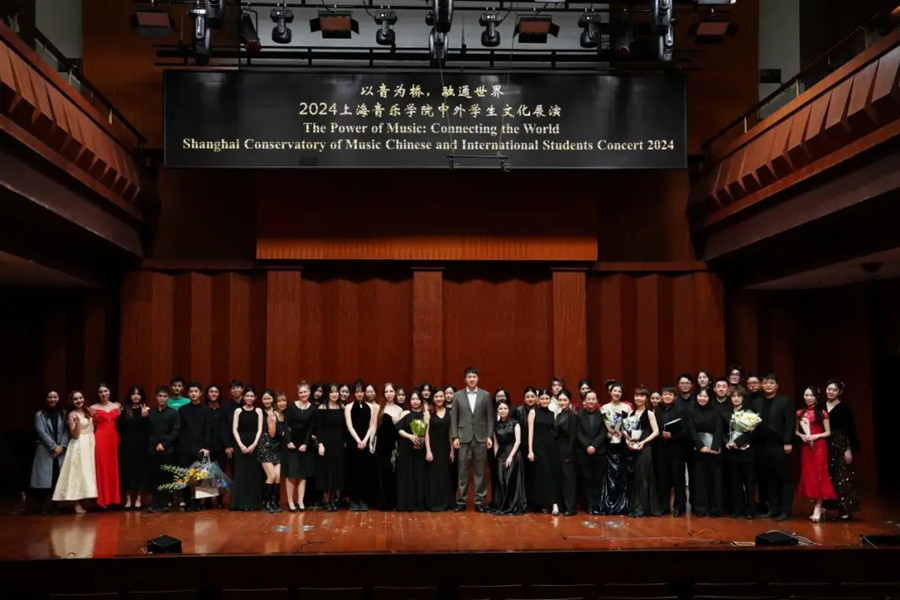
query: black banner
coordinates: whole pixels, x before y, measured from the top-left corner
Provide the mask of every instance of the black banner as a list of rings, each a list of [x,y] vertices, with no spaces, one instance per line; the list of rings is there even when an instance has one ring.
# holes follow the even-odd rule
[[[335,74],[302,73],[166,71],[165,76],[165,165],[175,167],[265,168],[270,167],[371,168],[446,168],[452,166],[498,168],[506,163],[510,168],[686,168],[685,86],[679,75],[624,76],[571,74],[395,73]]]

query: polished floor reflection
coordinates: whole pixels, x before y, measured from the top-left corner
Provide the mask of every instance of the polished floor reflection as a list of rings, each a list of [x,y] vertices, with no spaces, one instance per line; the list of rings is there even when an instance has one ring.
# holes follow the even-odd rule
[[[583,512],[571,518],[532,514],[519,517],[497,517],[470,512],[460,513],[307,512],[272,515],[261,512],[243,513],[215,510],[192,513],[151,514],[127,511],[94,512],[84,515],[65,514],[50,516],[29,515],[0,517],[0,558],[102,557],[142,555],[146,541],[164,533],[181,539],[185,554],[248,554],[386,552],[409,553],[432,552],[509,551],[640,548],[706,548],[724,545],[752,543],[758,533],[777,529],[801,535],[813,543],[829,547],[858,546],[860,534],[900,534],[900,507],[884,500],[881,506],[870,506],[853,521],[815,524],[800,516],[787,523],[764,520],[659,517],[640,519],[586,516]]]

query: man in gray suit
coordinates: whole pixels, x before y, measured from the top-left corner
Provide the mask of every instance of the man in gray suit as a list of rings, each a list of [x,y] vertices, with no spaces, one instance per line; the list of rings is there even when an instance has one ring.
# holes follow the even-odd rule
[[[492,399],[489,393],[478,388],[479,372],[475,367],[465,368],[466,387],[454,394],[451,412],[451,435],[453,446],[457,451],[457,465],[459,477],[456,511],[462,511],[466,509],[468,484],[470,471],[470,461],[474,459],[475,508],[478,513],[486,511],[487,481],[485,474],[485,467],[487,460],[487,450],[491,448],[495,418]]]

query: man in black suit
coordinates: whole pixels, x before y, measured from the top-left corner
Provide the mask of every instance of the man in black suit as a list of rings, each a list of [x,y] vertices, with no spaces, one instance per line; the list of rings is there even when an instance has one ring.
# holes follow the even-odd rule
[[[182,406],[178,411],[180,427],[176,448],[178,466],[187,468],[202,457],[209,457],[211,444],[209,421],[213,412],[203,401],[203,387],[198,381],[192,381],[188,387],[189,404]],[[199,506],[194,496],[194,490],[188,489],[181,495],[187,511],[199,510]]]
[[[151,481],[153,485],[152,498],[152,505],[148,512],[169,512],[168,501],[171,492],[161,491],[158,486],[172,481],[172,475],[161,468],[164,464],[171,464],[180,427],[180,419],[177,411],[167,406],[169,397],[168,386],[160,386],[157,391],[157,407],[151,409],[148,415],[148,450],[150,457]]]
[[[579,416],[577,434],[577,458],[583,478],[585,498],[585,510],[590,515],[600,515],[602,484],[606,469],[606,429],[603,418],[599,410],[599,405],[596,393],[592,391],[587,393],[583,401],[583,411]]]
[[[659,454],[659,470],[657,476],[662,514],[668,514],[670,505],[670,495],[674,488],[673,516],[680,517],[686,510],[685,452],[688,444],[687,433],[686,409],[681,402],[676,402],[676,389],[672,387],[664,387],[661,391],[662,402],[657,408],[655,413],[660,433],[660,437],[653,451]]]
[[[760,470],[756,479],[767,481],[768,507],[762,518],[774,517],[780,521],[788,521],[791,516],[793,496],[793,486],[791,482],[790,456],[795,429],[795,419],[793,403],[790,398],[778,394],[778,381],[775,373],[768,373],[762,380],[763,396],[757,399],[754,408],[763,421],[758,427],[757,450],[758,463]]]
[[[479,512],[486,512],[487,482],[485,475],[485,467],[487,460],[487,451],[492,445],[493,428],[496,418],[490,393],[478,388],[479,372],[475,367],[467,367],[464,372],[466,387],[454,394],[451,412],[451,435],[453,446],[457,451],[458,484],[457,511],[465,510],[467,502],[467,495],[470,467],[470,461],[474,459],[475,509]]]

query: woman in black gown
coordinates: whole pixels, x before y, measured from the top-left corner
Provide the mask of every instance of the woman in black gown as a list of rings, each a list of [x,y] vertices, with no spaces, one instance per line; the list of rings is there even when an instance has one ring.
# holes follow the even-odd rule
[[[523,403],[514,408],[511,417],[520,425],[522,436],[522,447],[521,451],[524,473],[524,478],[527,508],[528,511],[536,512],[541,509],[534,502],[535,495],[534,486],[535,482],[534,471],[534,463],[527,459],[529,433],[528,426],[530,413],[537,407],[537,389],[529,386],[525,388],[524,392]]]
[[[375,421],[377,414],[365,400],[365,386],[361,381],[354,384],[354,398],[344,409],[345,425],[350,438],[347,442],[345,460],[346,468],[345,483],[346,493],[350,500],[350,511],[367,511],[372,500],[376,495],[375,462],[369,443],[375,432]]]
[[[230,509],[247,511],[258,510],[262,507],[262,468],[257,460],[255,452],[263,431],[263,417],[262,410],[254,406],[256,398],[255,389],[248,385],[243,391],[241,408],[235,411],[232,424],[232,431],[236,445],[233,457],[233,479],[231,492]]]
[[[558,506],[562,484],[562,478],[559,453],[554,434],[554,413],[549,409],[551,398],[549,390],[543,389],[538,391],[538,405],[528,416],[529,447],[528,460],[533,463],[534,497],[528,499],[537,505],[543,513],[559,514]]]
[[[451,471],[454,465],[454,454],[451,443],[450,432],[450,411],[446,408],[444,390],[436,389],[432,398],[432,410],[426,433],[426,461],[429,463],[427,467],[427,492],[426,505],[428,510],[436,512],[445,511],[455,506],[454,490],[452,486],[452,476]]]
[[[396,403],[397,391],[392,383],[388,382],[383,387],[383,400],[379,408],[379,412],[376,418],[377,428],[373,443],[378,476],[379,508],[383,511],[390,511],[396,509],[396,494],[397,488],[395,470],[395,464],[399,437],[397,433],[396,424],[404,410]]]
[[[520,515],[525,513],[527,509],[527,503],[525,494],[524,465],[521,452],[522,428],[518,421],[510,416],[511,411],[508,400],[500,400],[497,405],[498,420],[495,426],[493,444],[497,451],[498,471],[498,485],[492,491],[494,501],[492,511],[496,515]]]
[[[849,520],[852,513],[860,511],[860,491],[856,480],[853,464],[854,453],[858,452],[859,445],[853,412],[842,400],[845,383],[836,379],[832,379],[827,382],[826,390],[827,406],[831,435],[827,439],[829,458],[829,473],[837,494],[837,500],[826,501],[826,508],[836,508],[839,520]]]
[[[286,486],[288,507],[291,512],[305,511],[307,479],[315,474],[315,457],[317,453],[311,443],[316,410],[310,401],[311,390],[308,384],[301,382],[298,386],[298,400],[288,405],[285,417],[288,441],[286,445],[285,460],[282,468]]]
[[[120,436],[119,451],[119,462],[120,484],[125,500],[124,509],[141,509],[141,495],[150,490],[149,459],[147,451],[149,435],[147,417],[150,411],[146,404],[145,393],[141,386],[133,385],[129,389],[125,400],[122,405],[123,409],[117,420],[117,426]]]
[[[579,422],[571,404],[571,394],[569,390],[563,388],[557,395],[557,401],[560,412],[556,416],[554,423],[554,430],[560,463],[561,480],[560,499],[564,516],[572,516],[576,514],[577,496],[577,467],[575,459],[575,447]]]
[[[654,469],[652,441],[660,435],[655,415],[649,404],[649,393],[646,388],[638,387],[634,393],[635,410],[631,417],[638,417],[638,429],[625,433],[626,440],[633,466],[633,484],[628,513],[630,517],[660,516],[659,499],[656,484],[656,477]]]
[[[318,444],[318,456],[316,466],[316,483],[319,490],[323,492],[326,512],[338,511],[337,502],[340,490],[344,487],[345,452],[344,443],[345,422],[343,408],[340,402],[339,390],[337,383],[332,383],[327,386],[327,400],[322,402],[317,410],[315,428]]]
[[[691,512],[693,516],[704,517],[708,515],[716,517],[721,515],[722,505],[722,457],[720,453],[723,449],[724,421],[721,415],[710,403],[710,397],[706,387],[697,391],[695,408],[688,414],[688,431],[694,446],[692,453],[694,462],[694,469],[691,475]]]
[[[608,390],[611,400],[601,407],[601,413],[607,428],[607,466],[601,488],[601,500],[600,513],[606,515],[618,515],[627,513],[631,490],[632,477],[627,465],[625,444],[623,439],[622,420],[630,415],[633,410],[622,400],[624,387],[621,383],[613,381],[609,383]]]
[[[397,511],[421,511],[426,510],[426,466],[425,435],[419,436],[414,433],[411,425],[413,421],[424,422],[426,432],[430,421],[428,413],[424,412],[421,397],[418,391],[413,391],[409,398],[410,410],[403,413],[397,424],[398,433],[400,437],[396,465],[397,489]]]
[[[491,480],[491,501],[488,508],[492,510],[495,508],[495,491],[499,484],[498,478],[499,474],[497,449],[496,445],[493,445],[487,452],[489,461],[489,465]],[[502,401],[509,404],[510,398],[509,391],[505,388],[498,388],[494,394],[494,408]]]

